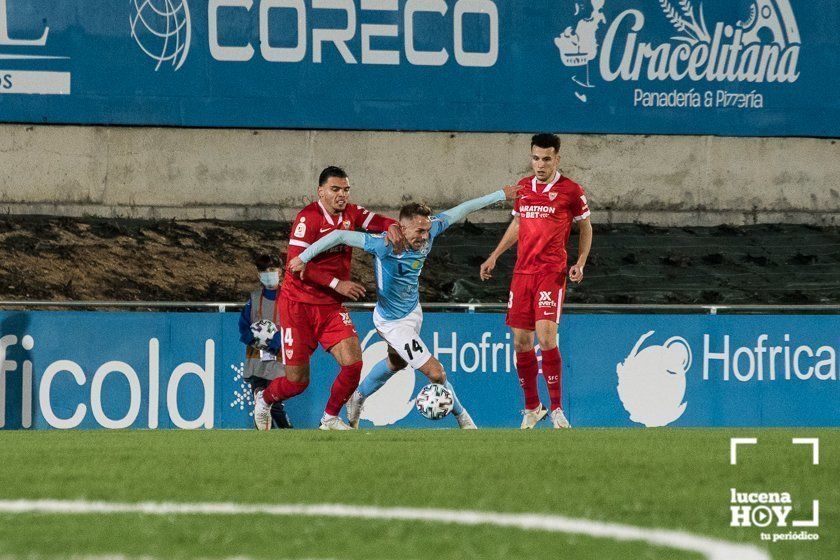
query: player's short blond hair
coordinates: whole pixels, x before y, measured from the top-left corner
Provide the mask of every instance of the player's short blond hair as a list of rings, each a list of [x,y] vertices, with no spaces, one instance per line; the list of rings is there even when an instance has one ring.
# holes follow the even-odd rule
[[[415,202],[405,205],[400,209],[399,218],[400,220],[413,218],[416,216],[430,217],[432,213],[431,209],[427,204]]]

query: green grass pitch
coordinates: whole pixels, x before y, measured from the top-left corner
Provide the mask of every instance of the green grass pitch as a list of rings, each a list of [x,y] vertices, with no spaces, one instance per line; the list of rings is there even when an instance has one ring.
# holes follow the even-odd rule
[[[240,432],[234,431],[0,432],[0,500],[47,499],[123,502],[231,502],[241,504],[308,504],[333,503],[370,506],[463,509],[510,513],[539,513],[682,531],[761,547],[774,559],[840,559],[840,429],[695,429],[522,431],[378,430],[338,433],[308,431]],[[86,514],[0,513],[0,559],[88,557],[148,558],[409,559],[447,558],[692,559],[703,556],[635,542],[480,525],[472,527],[428,522],[255,515],[219,516],[202,515]],[[820,534],[818,542],[761,542],[759,528],[730,528],[730,487],[746,492],[790,492],[796,512],[810,511],[811,499],[820,499],[820,527],[808,530]],[[736,466],[729,465],[729,437],[757,437],[760,445],[743,448]],[[809,446],[791,446],[791,437],[820,437],[820,465],[812,466]]]

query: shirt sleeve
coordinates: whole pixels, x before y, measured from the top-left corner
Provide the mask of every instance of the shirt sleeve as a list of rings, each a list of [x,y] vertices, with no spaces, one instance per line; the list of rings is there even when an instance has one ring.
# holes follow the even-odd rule
[[[396,220],[371,212],[363,207],[357,205],[355,214],[354,227],[373,233],[381,233],[386,231],[393,224],[397,223]]]
[[[469,200],[434,217],[430,233],[433,237],[443,232],[454,223],[458,222],[470,213],[505,199],[505,194],[503,189],[478,198]]]
[[[359,232],[341,230],[339,231],[334,231],[313,243],[302,252],[299,256],[301,260],[305,263],[309,262],[318,255],[340,244],[367,250],[365,248],[365,240],[366,234]]]
[[[253,342],[254,338],[253,334],[250,329],[251,305],[250,297],[240,314],[238,325],[240,334],[240,340],[244,345],[249,345]]]
[[[388,254],[390,248],[383,235],[361,234],[365,237],[363,250],[378,257],[383,258]]]
[[[585,193],[582,187],[578,186],[578,192],[571,204],[571,209],[574,221],[577,222],[590,217],[590,211]]]

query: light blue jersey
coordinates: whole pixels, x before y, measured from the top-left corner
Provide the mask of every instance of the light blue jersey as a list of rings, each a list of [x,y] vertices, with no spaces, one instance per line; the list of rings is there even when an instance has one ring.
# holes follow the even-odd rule
[[[505,199],[504,191],[500,190],[485,196],[465,202],[458,206],[432,217],[432,222],[428,242],[419,251],[408,248],[402,253],[394,254],[392,246],[386,243],[385,235],[345,231],[335,231],[314,243],[299,256],[306,263],[319,254],[339,244],[343,244],[363,249],[375,257],[375,270],[378,292],[377,311],[384,320],[395,320],[404,318],[419,305],[419,278],[428,255],[432,248],[435,238],[455,223],[471,212]]]
[[[435,238],[446,230],[451,224],[444,213],[431,217],[432,222],[428,241],[420,250],[406,249],[402,254],[394,254],[392,246],[387,244],[383,235],[366,234],[363,250],[375,256],[374,268],[377,282],[378,297],[376,310],[384,320],[394,320],[404,318],[419,305],[419,278],[427,257],[433,246]]]

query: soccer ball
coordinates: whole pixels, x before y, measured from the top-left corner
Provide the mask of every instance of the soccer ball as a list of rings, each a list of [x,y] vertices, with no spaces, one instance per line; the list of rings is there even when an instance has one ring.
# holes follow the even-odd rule
[[[272,321],[266,320],[262,320],[252,324],[250,328],[255,338],[255,346],[260,349],[264,349],[268,347],[268,344],[277,332],[277,327]]]
[[[421,389],[417,396],[415,405],[420,414],[431,420],[440,420],[449,414],[452,410],[454,403],[454,396],[446,387],[440,384],[428,384]]]

